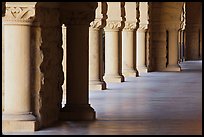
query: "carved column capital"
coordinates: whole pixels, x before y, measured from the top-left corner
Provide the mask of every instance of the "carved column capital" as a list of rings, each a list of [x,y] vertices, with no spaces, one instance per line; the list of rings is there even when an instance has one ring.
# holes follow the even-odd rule
[[[124,28],[124,22],[120,21],[122,22],[118,21],[107,21],[106,25],[104,29],[106,30],[104,31],[119,31],[123,26]]]
[[[123,30],[128,31],[133,31],[138,28],[138,26],[136,22],[125,22],[125,28],[124,26]]]
[[[148,24],[140,24],[137,30],[138,31],[146,31],[148,28]]]
[[[90,23],[90,28],[97,30],[98,30],[104,27],[105,25],[103,20],[101,19],[96,19]]]
[[[33,22],[35,15],[35,7],[33,6],[22,6],[8,5],[7,7],[6,5],[6,10],[5,17],[3,17],[3,23],[6,24],[25,24],[29,25]]]

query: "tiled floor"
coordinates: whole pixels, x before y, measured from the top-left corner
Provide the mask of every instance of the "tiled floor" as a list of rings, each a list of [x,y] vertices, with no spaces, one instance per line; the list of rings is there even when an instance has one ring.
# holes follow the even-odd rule
[[[45,135],[118,135],[160,135],[171,134],[175,135],[184,134],[188,135],[193,134],[202,134],[202,61],[187,61],[180,64],[182,68],[182,72],[153,72],[140,74],[140,77],[128,78],[123,83],[107,84],[108,88],[107,90],[99,91],[90,91],[90,104],[95,109],[97,120],[88,122],[83,121],[79,122],[58,122],[55,126],[40,130],[33,133],[4,133],[13,135],[16,134]]]

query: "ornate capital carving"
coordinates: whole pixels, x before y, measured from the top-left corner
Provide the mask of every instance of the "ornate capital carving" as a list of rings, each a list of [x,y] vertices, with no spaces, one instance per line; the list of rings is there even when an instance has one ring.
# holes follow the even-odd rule
[[[113,30],[118,31],[123,27],[124,27],[124,22],[120,21],[122,22],[118,21],[108,21],[106,24],[105,28],[104,28],[107,32],[108,30],[115,31]]]
[[[140,31],[146,31],[148,28],[148,24],[140,24],[137,30]]]
[[[90,23],[90,28],[98,30],[104,27],[104,24],[102,19],[96,19]]]
[[[29,7],[25,6],[20,6],[10,5],[12,6],[7,6],[6,9],[5,17],[3,19],[4,23],[15,24],[22,23],[20,24],[24,23],[22,24],[28,24],[32,23],[33,19],[34,21],[35,12],[35,8],[30,6]]]
[[[68,11],[61,16],[65,16],[61,18],[64,18],[62,19],[65,24],[68,25],[86,25],[90,24],[91,21],[94,20],[94,11],[90,11],[91,10],[87,11]]]
[[[137,29],[138,26],[136,22],[125,22],[125,28],[124,26],[123,30],[128,31],[133,31],[133,30]]]

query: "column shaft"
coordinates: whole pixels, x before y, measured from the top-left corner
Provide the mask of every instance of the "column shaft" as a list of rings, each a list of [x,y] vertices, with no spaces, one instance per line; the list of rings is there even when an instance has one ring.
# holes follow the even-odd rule
[[[106,84],[103,80],[102,76],[100,75],[102,74],[101,72],[103,68],[102,67],[102,48],[102,31],[101,29],[97,29],[89,28],[89,89],[92,90],[102,90],[106,88]]]
[[[3,123],[3,131],[33,131],[37,129],[36,124],[35,118],[32,114],[31,109],[31,101],[30,78],[30,24],[26,24],[10,23],[4,22],[4,45],[5,43],[4,50],[4,78],[5,84],[4,86],[5,92],[4,96],[5,100],[3,116],[2,115]]]
[[[119,58],[119,40],[119,31],[106,31],[105,29],[105,73],[104,77],[103,77],[106,82],[122,82],[124,80],[121,74]]]
[[[146,55],[145,51],[146,53],[145,47],[146,49],[145,40],[145,30],[141,29],[143,30],[137,30],[137,44],[136,53],[137,51],[136,57],[137,55],[136,60],[136,67],[139,72],[147,72],[146,61],[145,61],[146,59]]]
[[[168,46],[169,44],[168,51],[168,57],[169,61],[168,59],[167,71],[180,71],[181,69],[179,65],[178,64],[178,49],[177,45],[178,47],[177,38],[178,38],[177,31],[176,29],[169,29],[169,39],[168,44],[169,42]]]
[[[134,77],[138,76],[138,75],[137,71],[134,68],[134,54],[135,38],[136,40],[134,33],[136,31],[132,30],[128,31],[124,30],[123,32],[122,30],[122,72],[123,76],[128,77],[130,76]]]

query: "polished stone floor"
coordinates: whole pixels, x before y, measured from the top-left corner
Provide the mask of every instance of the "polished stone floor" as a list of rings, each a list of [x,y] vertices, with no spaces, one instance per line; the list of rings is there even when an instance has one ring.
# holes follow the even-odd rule
[[[93,121],[69,122],[71,121],[56,123],[54,126],[31,133],[4,133],[9,135],[19,134],[23,135],[27,134],[34,135],[191,135],[193,134],[197,135],[202,134],[202,61],[186,61],[180,64],[182,68],[182,72],[153,72],[140,74],[140,77],[131,78],[127,78],[125,82],[121,83],[108,83],[107,85],[108,89],[101,91],[90,91],[90,104],[95,109],[97,120]]]

